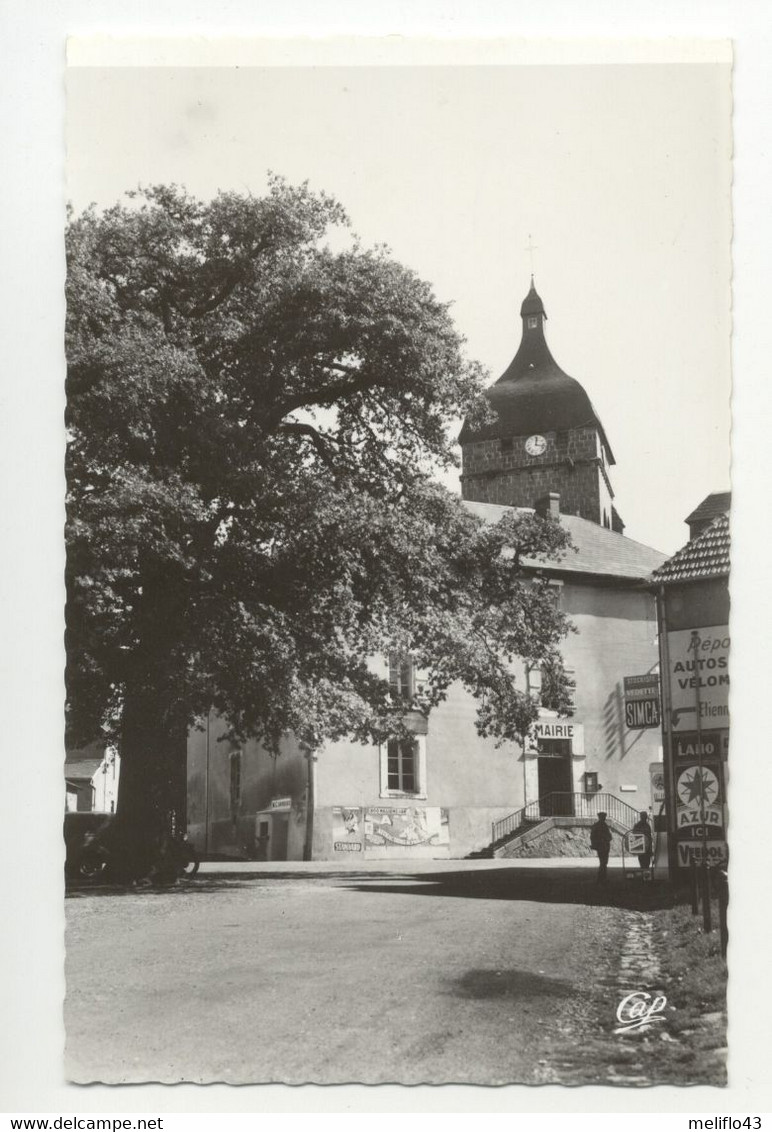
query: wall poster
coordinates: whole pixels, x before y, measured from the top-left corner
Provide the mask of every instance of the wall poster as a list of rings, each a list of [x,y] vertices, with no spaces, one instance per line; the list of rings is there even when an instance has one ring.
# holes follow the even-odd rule
[[[447,809],[416,807],[387,807],[373,806],[366,809],[364,827],[366,848],[393,846],[397,847],[431,845],[432,846],[449,845],[448,813]]]
[[[343,853],[358,852],[363,851],[362,832],[362,809],[357,807],[333,807],[333,851]]]

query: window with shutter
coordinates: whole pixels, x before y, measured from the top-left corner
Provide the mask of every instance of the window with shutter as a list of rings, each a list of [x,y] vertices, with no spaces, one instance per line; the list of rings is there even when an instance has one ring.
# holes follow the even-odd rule
[[[393,654],[389,660],[389,680],[392,692],[395,697],[401,699],[410,699],[414,696],[415,678],[414,666],[410,658]]]

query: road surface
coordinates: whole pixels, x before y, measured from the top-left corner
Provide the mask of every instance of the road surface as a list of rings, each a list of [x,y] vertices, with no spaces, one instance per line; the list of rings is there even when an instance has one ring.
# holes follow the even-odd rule
[[[334,865],[247,866],[261,873],[242,874],[243,866],[209,867],[193,881],[165,890],[81,889],[67,900],[67,1076],[77,1082],[382,1083],[601,1083],[612,1069],[614,1013],[620,996],[618,961],[631,913],[618,906],[619,877],[605,890],[597,889],[592,868],[521,867],[480,861],[337,870]],[[581,1059],[583,1042],[595,1043],[597,1058]]]

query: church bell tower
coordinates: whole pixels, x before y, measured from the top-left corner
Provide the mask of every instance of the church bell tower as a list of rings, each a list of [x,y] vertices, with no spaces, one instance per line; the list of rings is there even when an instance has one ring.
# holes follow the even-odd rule
[[[486,394],[496,420],[476,427],[465,422],[459,438],[462,449],[462,497],[472,501],[542,509],[550,495],[559,495],[559,511],[580,516],[602,526],[621,532],[625,528],[613,505],[614,495],[608,471],[615,462],[605,431],[583,387],[560,368],[549,351],[544,332],[546,311],[532,279],[529,291],[521,306],[522,337],[519,349],[508,368]]]

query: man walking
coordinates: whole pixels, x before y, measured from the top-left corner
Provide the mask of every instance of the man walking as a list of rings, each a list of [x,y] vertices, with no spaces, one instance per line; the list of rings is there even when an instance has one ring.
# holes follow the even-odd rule
[[[641,870],[646,874],[650,868],[652,856],[652,845],[653,843],[651,825],[650,827],[647,811],[639,811],[639,821],[632,828],[632,832],[641,834],[644,838],[644,852],[638,855],[638,859]]]
[[[597,883],[604,884],[607,880],[607,867],[611,844],[611,831],[606,822],[607,815],[605,811],[599,811],[597,815],[598,819],[591,829],[590,838],[590,846],[597,852],[599,864]]]

